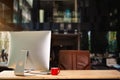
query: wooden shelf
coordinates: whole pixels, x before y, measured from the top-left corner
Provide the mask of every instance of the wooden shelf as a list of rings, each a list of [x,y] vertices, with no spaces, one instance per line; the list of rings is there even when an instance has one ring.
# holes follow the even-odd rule
[[[61,34],[52,34],[52,46],[73,46],[73,49],[80,49],[80,34],[63,34],[59,33]]]

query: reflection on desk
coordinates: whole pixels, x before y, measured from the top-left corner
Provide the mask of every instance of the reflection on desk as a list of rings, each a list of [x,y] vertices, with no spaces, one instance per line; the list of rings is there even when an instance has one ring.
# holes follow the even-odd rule
[[[25,73],[25,76],[16,76],[14,75],[14,71],[4,71],[0,73],[0,80],[3,79],[120,79],[120,72],[116,70],[62,70],[59,72],[61,73],[56,76],[50,75],[43,75],[33,74]]]

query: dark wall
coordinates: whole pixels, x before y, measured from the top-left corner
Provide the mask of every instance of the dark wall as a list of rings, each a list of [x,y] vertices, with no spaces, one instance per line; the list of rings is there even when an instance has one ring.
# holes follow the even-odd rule
[[[12,9],[13,7],[13,0],[0,0],[0,2],[1,2],[8,6],[8,7]]]
[[[91,46],[92,52],[96,52],[103,53],[105,52],[108,44],[107,37],[107,32],[110,31],[118,31],[117,37],[118,49],[120,48],[120,15],[119,0],[78,0],[78,12],[79,10],[81,17],[80,15],[81,22],[76,26],[78,27],[79,25],[79,29],[82,33],[81,42],[81,49],[88,49],[88,31],[91,31]],[[49,2],[42,1],[44,2],[44,6],[39,0],[33,0],[34,2],[32,12],[32,21],[34,26],[33,29],[36,30],[40,30],[49,29],[53,30],[54,29],[58,29],[59,31],[59,23],[51,23],[52,18],[52,12],[53,4],[51,2],[53,1],[47,1]],[[40,7],[41,9],[45,9],[45,23],[43,24],[39,24],[39,11]],[[73,28],[72,28],[74,32],[74,27],[75,26],[72,26]],[[117,11],[117,13],[115,13],[115,8]],[[112,15],[109,14],[113,13],[112,14]],[[112,21],[112,26],[111,24]]]
[[[108,45],[107,36],[106,38],[107,32],[103,31],[103,32],[98,31],[100,32],[96,31],[98,32],[94,31],[91,31],[91,47],[92,51],[90,52],[97,53],[105,53],[106,51],[106,49]]]

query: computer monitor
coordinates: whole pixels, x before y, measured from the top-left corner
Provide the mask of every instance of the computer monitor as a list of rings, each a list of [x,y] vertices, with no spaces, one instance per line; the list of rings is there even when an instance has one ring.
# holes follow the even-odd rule
[[[12,68],[15,69],[16,65],[17,58],[19,57],[19,53],[21,53],[21,50],[28,50],[26,51],[30,54],[26,55],[29,57],[26,59],[30,60],[26,62],[28,62],[32,65],[26,67],[31,67],[35,69],[36,70],[47,71],[47,70],[49,71],[50,56],[50,52],[51,38],[51,31],[21,31],[19,32],[10,32],[10,39],[11,37],[10,41],[11,39],[10,44],[10,53],[8,59],[8,68]]]

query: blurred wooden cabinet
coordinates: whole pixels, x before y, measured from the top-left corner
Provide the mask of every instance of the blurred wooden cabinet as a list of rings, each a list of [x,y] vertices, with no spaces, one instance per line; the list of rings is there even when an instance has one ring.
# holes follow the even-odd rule
[[[59,63],[58,64],[61,69],[68,70],[86,70],[90,69],[90,55],[89,51],[81,50],[60,50],[59,53]]]
[[[79,50],[80,48],[80,34],[69,34],[71,33],[65,34],[60,33],[58,34],[52,34],[52,43],[51,54],[52,62],[52,66],[58,66],[58,61],[59,55],[58,54],[60,50]]]
[[[80,48],[80,34],[52,34],[52,47],[56,46],[60,47],[64,47],[62,49],[74,49],[79,50]],[[68,47],[69,48],[67,48],[67,47]]]

